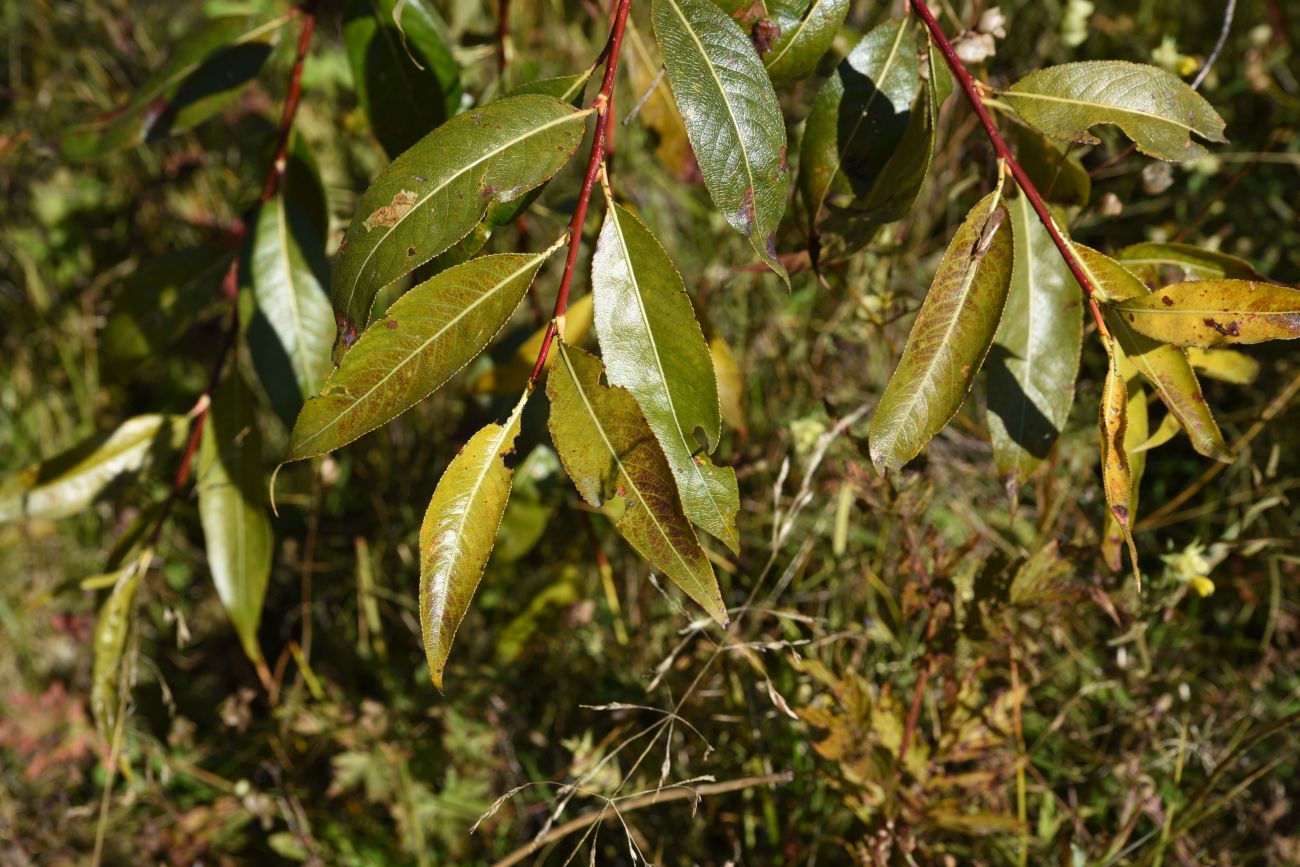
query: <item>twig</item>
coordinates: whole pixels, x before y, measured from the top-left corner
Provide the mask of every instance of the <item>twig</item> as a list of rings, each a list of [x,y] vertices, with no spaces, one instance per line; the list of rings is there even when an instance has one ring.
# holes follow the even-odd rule
[[[1198,89],[1208,75],[1224,48],[1230,32],[1238,0],[1228,0],[1222,25],[1217,41],[1211,53],[1191,84],[1193,90]]]
[[[609,108],[631,0],[619,0],[609,38],[597,62],[605,62],[604,76],[600,90],[592,105],[597,113],[597,122],[591,150],[575,210],[569,226],[569,249],[551,320],[548,326],[529,381],[530,390],[535,385],[543,369],[556,333],[556,320],[565,313],[578,255],[588,206],[596,179],[603,167],[607,132],[611,115]]]

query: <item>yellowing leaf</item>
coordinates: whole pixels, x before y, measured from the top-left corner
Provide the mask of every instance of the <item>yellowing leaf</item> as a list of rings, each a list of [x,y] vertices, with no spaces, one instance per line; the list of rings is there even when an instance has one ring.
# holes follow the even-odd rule
[[[513,450],[527,397],[525,393],[504,425],[491,424],[478,431],[453,459],[440,480],[424,516],[419,537],[421,568],[419,599],[420,622],[427,661],[435,685],[442,690],[444,669],[457,630],[469,607],[488,560],[509,499],[514,472],[504,461]]]
[[[735,21],[709,0],[653,0],[652,19],[671,88],[710,195],[729,224],[746,237],[764,262],[788,283],[787,270],[777,261],[775,234],[785,210],[789,184],[784,120],[769,77],[751,42]]]
[[[1013,240],[997,191],[981,200],[970,212],[948,248],[910,334],[902,356],[877,407],[869,428],[871,461],[879,469],[897,469],[917,455],[928,441],[950,421],[960,408],[993,341],[1006,302],[1012,272]]]
[[[705,455],[716,448],[721,426],[720,403],[712,359],[680,275],[660,243],[636,216],[611,201],[592,261],[592,292],[595,308],[595,324],[609,383],[626,388],[635,398],[662,447],[678,487],[687,517],[738,552],[735,516],[740,506],[735,473],[730,467],[715,467]]]
[[[263,660],[257,635],[271,570],[274,539],[267,508],[267,486],[262,463],[261,437],[255,420],[253,400],[238,371],[229,374],[213,396],[211,411],[201,437],[196,484],[207,557],[214,584],[249,659],[256,663]]]
[[[1012,497],[1048,454],[1067,421],[1073,403],[1083,337],[1082,295],[1079,286],[1023,193],[1007,203],[1014,242],[1014,262],[1007,302],[987,364],[988,376],[988,423],[995,460]]]
[[[509,202],[543,183],[567,163],[585,133],[588,113],[552,97],[533,94],[503,99],[461,114],[434,130],[392,162],[363,195],[335,263],[332,297],[340,330],[336,356],[348,350],[367,323],[376,292],[451,247],[478,225],[492,201]]]
[[[1205,376],[1216,380],[1233,384],[1246,385],[1252,384],[1258,377],[1260,372],[1260,363],[1253,358],[1241,352],[1227,349],[1206,350],[1193,347],[1187,350],[1190,364]]]
[[[322,392],[306,402],[292,430],[288,462],[332,451],[383,425],[435,391],[480,353],[512,315],[550,251],[534,254],[504,254],[480,257],[439,274],[400,297],[363,335],[325,382]]]
[[[1098,124],[1117,124],[1142,152],[1169,161],[1186,161],[1206,156],[1206,149],[1192,141],[1192,134],[1213,142],[1225,142],[1225,122],[1204,99],[1179,78],[1158,67],[1119,61],[1094,61],[1063,64],[1039,70],[1020,80],[1001,95],[1021,117],[1044,133],[1060,139],[1093,143],[1099,142],[1088,130]]]
[[[1255,279],[1261,276],[1249,262],[1236,256],[1185,244],[1146,242],[1129,246],[1119,251],[1116,258],[1128,268],[1153,285],[1158,281],[1159,269],[1163,267],[1180,269],[1187,279],[1209,280],[1226,278],[1245,279]]]
[[[722,417],[726,424],[744,435],[749,431],[745,408],[746,387],[744,374],[730,346],[722,336],[715,331],[711,331],[708,338],[717,381]]]
[[[1150,338],[1175,345],[1208,348],[1236,344],[1250,344],[1279,339],[1294,339],[1300,336],[1300,290],[1263,282],[1224,279],[1176,283],[1141,296],[1129,298],[1114,304],[1115,311],[1132,325],[1134,330]]]
[[[1105,302],[1102,315],[1123,354],[1152,385],[1170,412],[1174,414],[1187,432],[1195,449],[1201,454],[1221,461],[1230,462],[1231,456],[1186,355],[1182,349],[1159,342],[1139,333],[1132,328],[1126,316],[1120,315],[1111,305],[1147,295],[1149,290],[1137,277],[1115,261],[1087,247],[1075,243],[1074,248],[1079,263],[1095,287],[1098,300]]]
[[[1111,337],[1105,341],[1109,363],[1100,404],[1101,453],[1103,488],[1108,509],[1128,546],[1136,580],[1140,590],[1140,575],[1136,548],[1132,536],[1132,506],[1133,478],[1128,454],[1125,445],[1129,418],[1127,385],[1121,369],[1120,350]]]
[[[617,497],[625,506],[615,525],[619,532],[654,568],[665,574],[724,627],[729,620],[711,563],[684,513],[672,474],[662,450],[634,398],[625,388],[600,384],[603,368],[597,357],[557,340],[558,360],[547,379],[547,393],[551,403],[550,431],[559,456],[582,497],[595,508]]]

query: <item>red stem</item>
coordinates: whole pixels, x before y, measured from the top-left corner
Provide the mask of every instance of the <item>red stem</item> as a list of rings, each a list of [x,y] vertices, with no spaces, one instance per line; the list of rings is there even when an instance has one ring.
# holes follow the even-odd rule
[[[597,122],[591,150],[575,210],[569,226],[569,244],[565,267],[557,295],[551,320],[547,328],[529,383],[530,389],[535,385],[543,369],[556,333],[556,320],[567,311],[568,297],[576,266],[587,210],[596,179],[604,162],[608,126],[612,114],[610,110],[616,71],[631,0],[619,0],[610,35],[600,59],[606,64],[600,91],[592,104],[597,113]]]
[[[264,204],[274,196],[284,175],[287,164],[287,152],[293,124],[301,97],[301,76],[314,31],[315,19],[315,0],[310,0],[302,8],[304,21],[298,44],[296,57],[291,73],[278,131],[277,145],[272,164],[264,184],[261,200]]]
[[[1076,257],[1069,243],[1060,232],[1042,196],[1018,162],[1005,140],[998,131],[983,101],[975,81],[963,63],[924,0],[911,0],[912,7],[924,22],[932,38],[978,117],[999,158],[1004,161],[1021,190],[1039,217],[1064,261],[1084,292],[1099,328],[1105,334],[1105,328],[1094,295],[1095,287]]]

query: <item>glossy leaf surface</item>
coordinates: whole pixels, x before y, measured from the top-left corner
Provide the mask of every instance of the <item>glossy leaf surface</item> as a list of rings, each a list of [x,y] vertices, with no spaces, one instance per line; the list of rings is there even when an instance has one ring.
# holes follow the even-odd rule
[[[1091,61],[1055,65],[1030,74],[1001,94],[1026,121],[1048,135],[1062,139],[1096,144],[1100,142],[1088,130],[1098,124],[1117,124],[1143,153],[1170,161],[1194,160],[1208,154],[1205,148],[1193,141],[1192,134],[1213,142],[1225,142],[1225,122],[1202,96],[1173,74],[1157,67],[1120,61]]]
[[[1244,280],[1214,280],[1177,283],[1116,303],[1114,310],[1130,323],[1134,330],[1150,338],[1175,345],[1208,348],[1300,337],[1300,290],[1268,283]]]
[[[789,185],[784,121],[769,77],[751,42],[736,23],[709,0],[653,0],[652,18],[670,85],[708,191],[729,224],[748,238],[752,246],[769,267],[788,281],[787,273],[776,257],[776,231],[785,210]]]
[[[528,95],[500,100],[454,117],[396,159],[363,195],[334,266],[332,296],[340,333],[335,354],[348,350],[367,321],[376,292],[450,247],[476,227],[493,201],[512,201],[547,180],[570,159],[585,131],[588,114],[550,96]]]
[[[487,255],[447,270],[405,293],[364,333],[339,366],[328,377],[320,394],[307,400],[292,430],[288,462],[332,451],[391,420],[436,390],[483,350],[514,312],[548,253]]]
[[[995,461],[1013,495],[1047,456],[1065,425],[1073,402],[1082,346],[1083,320],[1080,289],[1024,194],[1007,202],[1014,242],[1014,261],[1007,303],[987,365],[988,373],[988,420]]]
[[[763,62],[772,81],[779,83],[791,82],[806,77],[816,69],[818,63],[830,48],[847,15],[850,5],[849,0],[812,0],[801,8],[785,4],[777,5],[773,10],[772,20],[781,32],[762,55]]]
[[[714,466],[706,456],[716,448],[721,426],[720,400],[712,359],[681,277],[666,252],[644,224],[627,210],[611,202],[592,261],[592,291],[595,307],[595,326],[609,383],[624,387],[633,395],[658,439],[677,483],[685,512],[693,522],[737,551],[739,539],[734,523],[739,501],[734,469]]]
[[[490,556],[509,499],[514,472],[504,459],[513,451],[526,398],[521,399],[505,424],[490,424],[477,432],[453,459],[440,480],[425,513],[419,536],[421,567],[419,598],[420,622],[427,661],[435,685],[441,690],[445,666],[457,630],[469,606]]]
[[[901,359],[878,404],[869,429],[871,460],[878,470],[897,469],[912,459],[957,414],[991,345],[1007,299],[1013,263],[1013,235],[996,192],[982,199],[970,212],[950,244],[911,331]]]
[[[723,626],[730,622],[712,566],[684,512],[674,479],[662,450],[634,398],[625,388],[601,385],[603,366],[595,356],[557,340],[558,359],[547,379],[547,394],[551,402],[550,431],[559,456],[581,495],[594,508],[618,498],[624,507],[615,527],[642,557],[667,576]]]

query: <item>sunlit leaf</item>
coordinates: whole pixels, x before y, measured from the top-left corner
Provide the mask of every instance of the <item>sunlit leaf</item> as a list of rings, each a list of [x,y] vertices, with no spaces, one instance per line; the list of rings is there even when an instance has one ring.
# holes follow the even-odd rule
[[[847,15],[850,4],[847,0],[813,0],[798,5],[782,4],[773,9],[772,21],[781,32],[761,57],[773,82],[784,83],[804,78],[814,71],[821,58],[830,48]]]
[[[1137,455],[1165,444],[1172,440],[1182,429],[1181,424],[1173,414],[1166,413],[1156,431],[1143,439],[1137,439],[1133,445],[1127,449],[1132,460],[1136,461]]]
[[[395,418],[440,387],[482,351],[515,311],[550,250],[536,254],[504,254],[480,257],[439,274],[403,295],[363,334],[339,366],[328,377],[320,394],[307,400],[292,430],[288,461],[298,460],[337,449]]]
[[[729,224],[748,238],[759,256],[788,283],[786,272],[776,256],[776,231],[785,210],[789,185],[784,121],[769,77],[751,42],[737,24],[709,0],[653,0],[652,18],[670,85],[710,195]]]
[[[1152,339],[1133,330],[1125,316],[1119,314],[1109,305],[1146,296],[1149,290],[1135,275],[1113,260],[1087,247],[1074,244],[1077,259],[1097,291],[1097,299],[1107,303],[1102,312],[1109,330],[1114,334],[1124,355],[1152,385],[1166,406],[1178,419],[1188,433],[1194,447],[1199,453],[1217,460],[1230,461],[1231,456],[1184,350]]]
[[[246,323],[246,337],[255,368],[275,410],[287,426],[292,426],[305,398],[318,393],[332,366],[330,352],[336,331],[328,293],[328,267],[323,248],[324,242],[306,217],[283,195],[275,195],[261,206],[249,242],[249,302],[241,312],[241,322]]]
[[[233,16],[212,19],[176,44],[168,61],[135,90],[131,103],[66,130],[59,139],[60,155],[69,160],[93,159],[130,145],[152,141],[192,127],[223,110],[241,87],[254,77],[270,53],[269,42],[288,18],[284,15],[270,20]]]
[[[717,380],[722,418],[727,425],[744,435],[748,433],[748,421],[745,409],[746,386],[744,373],[727,341],[716,330],[710,329],[706,332]]]
[[[476,433],[450,463],[439,482],[426,511],[419,535],[421,566],[419,601],[420,620],[426,657],[434,683],[441,690],[445,665],[457,630],[471,602],[493,548],[510,495],[514,470],[504,460],[513,450],[526,400],[525,394],[504,425],[490,424]]]
[[[469,391],[479,394],[516,394],[526,386],[545,338],[546,326],[540,326],[533,330],[523,342],[506,352],[470,384]],[[569,345],[574,346],[581,345],[592,331],[594,316],[593,298],[589,293],[571,303],[564,316],[562,334]],[[550,371],[556,356],[549,353],[542,371]]]
[[[401,30],[394,23],[394,0],[348,0],[344,4],[344,37],[357,96],[378,139],[391,158],[402,152],[458,111],[462,91],[458,66],[447,41],[445,26],[431,5],[423,0],[405,0],[400,12]]]
[[[609,383],[626,388],[636,400],[659,441],[678,486],[687,517],[737,552],[739,541],[734,522],[740,503],[734,469],[714,466],[706,456],[716,448],[721,428],[720,402],[712,360],[681,277],[666,252],[646,226],[631,213],[611,201],[592,261],[592,293],[595,305],[595,326]]]
[[[869,431],[871,460],[878,470],[899,468],[917,455],[929,440],[943,428],[959,410],[992,343],[1007,299],[1013,263],[1013,239],[998,192],[983,198],[968,215],[947,250],[909,336],[903,355],[877,406]]]
[[[97,437],[7,478],[0,486],[0,521],[65,518],[81,511],[117,486],[133,480],[156,464],[163,464],[178,451],[186,436],[188,421],[184,416],[144,415],[129,419],[110,434]]]
[[[1012,497],[1048,454],[1067,421],[1073,401],[1082,345],[1083,326],[1081,290],[1025,195],[1021,194],[1007,203],[1014,242],[1014,263],[1006,306],[988,361],[988,421],[995,461]]]
[[[1108,368],[1100,404],[1101,455],[1103,488],[1109,514],[1118,528],[1129,549],[1135,577],[1140,589],[1140,575],[1137,552],[1132,535],[1133,474],[1127,449],[1127,430],[1130,419],[1126,378],[1121,368],[1121,350],[1111,337],[1104,340],[1108,357]],[[1144,402],[1141,408],[1143,420],[1146,415]]]
[[[1064,140],[1099,143],[1088,131],[1097,124],[1117,124],[1142,152],[1165,160],[1184,161],[1206,156],[1206,149],[1192,140],[1193,134],[1212,142],[1226,142],[1224,121],[1204,98],[1171,72],[1152,66],[1119,61],[1091,61],[1064,64],[1039,70],[1022,79],[1001,94],[1023,119],[1048,135]]]
[[[332,297],[340,332],[335,354],[348,350],[367,321],[377,291],[445,250],[477,226],[492,201],[512,201],[547,180],[570,159],[585,131],[588,114],[549,96],[527,95],[503,99],[454,117],[397,158],[363,195],[334,266]]]
[[[1113,305],[1116,314],[1124,318],[1135,331],[1153,339],[1176,345],[1206,348],[1300,337],[1300,290],[1258,281],[1226,280],[1178,282],[1144,295],[1121,300]]]
[[[558,340],[555,348],[559,358],[547,379],[547,394],[551,402],[550,431],[561,460],[583,498],[595,508],[617,498],[624,507],[615,524],[619,532],[652,566],[666,575],[722,625],[730,622],[712,567],[689,520],[685,517],[675,482],[664,454],[631,393],[621,387],[601,385],[603,368],[598,358]]]
[[[1187,350],[1189,360],[1193,368],[1209,378],[1233,384],[1246,385],[1252,384],[1260,375],[1260,363],[1250,356],[1234,350],[1222,349],[1207,350],[1193,347]]]
[[[1145,242],[1126,247],[1119,251],[1116,258],[1150,285],[1156,285],[1159,281],[1159,269],[1163,267],[1178,269],[1184,275],[1182,279],[1209,280],[1228,278],[1249,280],[1262,278],[1250,263],[1236,256],[1185,244]]]
[[[121,707],[122,668],[126,649],[132,628],[135,596],[140,580],[152,561],[153,550],[148,548],[115,573],[111,592],[102,604],[96,617],[92,662],[90,706],[98,729],[105,741],[111,741]]]
[[[273,551],[273,534],[267,509],[268,491],[262,461],[262,447],[251,395],[237,370],[228,375],[213,395],[211,409],[200,440],[196,485],[207,558],[214,585],[249,659],[256,662],[263,660],[257,634],[270,575]]]

